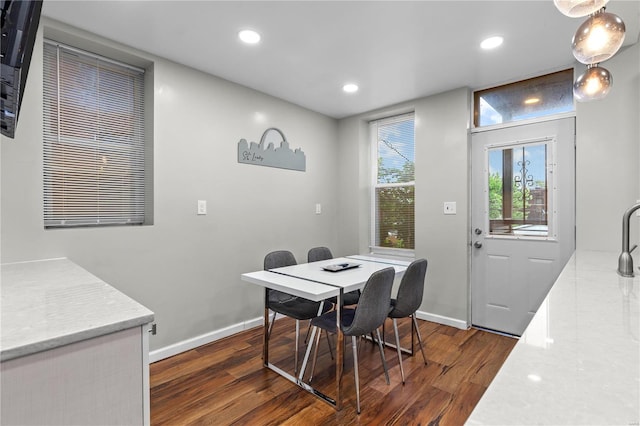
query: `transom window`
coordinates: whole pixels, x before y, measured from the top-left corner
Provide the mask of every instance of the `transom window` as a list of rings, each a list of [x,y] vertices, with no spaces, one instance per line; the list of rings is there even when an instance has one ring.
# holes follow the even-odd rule
[[[414,217],[415,193],[414,114],[410,113],[371,122],[370,127],[374,157],[372,208],[372,232],[371,245],[378,248],[415,249],[415,228]]]
[[[474,127],[479,127],[502,124],[571,112],[575,110],[573,96],[573,69],[565,70],[509,84],[474,92]]]

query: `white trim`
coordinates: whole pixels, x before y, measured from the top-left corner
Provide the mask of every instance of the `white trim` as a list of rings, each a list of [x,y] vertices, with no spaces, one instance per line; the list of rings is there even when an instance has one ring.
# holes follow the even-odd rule
[[[187,351],[249,329],[263,325],[263,317],[259,317],[216,330],[152,351],[149,354],[149,364]],[[425,320],[465,330],[470,328],[467,322],[456,318],[447,317],[417,310],[416,315],[418,319]]]
[[[264,318],[261,316],[250,320],[231,325],[227,327],[209,332],[153,351],[149,353],[149,362],[152,363],[178,354],[235,334],[239,332],[263,325]]]
[[[426,312],[422,311],[416,311],[416,316],[418,319],[425,320],[449,326],[457,328],[462,330],[466,330],[470,328],[470,325],[466,321],[455,318],[447,317],[440,315]]]
[[[577,115],[575,110],[568,112],[539,117],[529,119],[512,121],[505,123],[484,126],[478,127],[472,127],[470,130],[471,133],[477,133],[505,128],[516,127],[524,125],[537,123],[549,121],[560,120],[565,118],[576,117]]]

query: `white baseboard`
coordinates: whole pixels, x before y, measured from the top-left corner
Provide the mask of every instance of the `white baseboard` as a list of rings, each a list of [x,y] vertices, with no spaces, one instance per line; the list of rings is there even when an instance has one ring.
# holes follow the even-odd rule
[[[149,362],[152,363],[178,354],[229,336],[245,330],[263,325],[263,317],[259,317],[243,322],[239,323],[189,339],[173,344],[169,346],[149,352]]]
[[[419,319],[430,321],[464,330],[470,328],[466,321],[454,318],[442,316],[437,314],[430,313],[422,311],[417,311],[415,316]]]
[[[259,317],[243,322],[239,323],[176,343],[172,345],[149,352],[149,362],[152,363],[178,354],[195,348],[248,329],[263,325],[263,317]],[[465,330],[469,328],[468,324],[464,321],[457,319],[421,311],[417,311],[416,316],[418,319],[425,320]]]

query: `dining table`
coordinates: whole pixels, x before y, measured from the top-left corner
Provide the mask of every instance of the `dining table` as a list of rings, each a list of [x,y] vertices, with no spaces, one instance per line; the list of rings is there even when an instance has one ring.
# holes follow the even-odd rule
[[[352,255],[326,260],[240,274],[241,280],[264,288],[263,365],[332,406],[337,410],[342,410],[342,380],[344,349],[344,337],[341,326],[341,311],[343,307],[343,295],[348,292],[362,289],[373,273],[389,267],[394,267],[396,279],[402,276],[410,262],[406,260],[370,255]],[[335,397],[331,397],[324,392],[303,381],[304,368],[308,358],[308,352],[298,375],[286,371],[269,361],[269,319],[268,296],[269,290],[276,290],[317,302],[321,302],[332,297],[337,297],[336,305],[337,337],[335,363]],[[329,270],[332,265],[346,265],[351,267],[334,272]]]

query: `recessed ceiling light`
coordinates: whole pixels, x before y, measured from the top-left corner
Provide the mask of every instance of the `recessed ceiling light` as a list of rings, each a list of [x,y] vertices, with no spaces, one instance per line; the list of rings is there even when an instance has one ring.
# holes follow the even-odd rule
[[[239,36],[240,40],[248,44],[255,44],[259,42],[261,38],[260,34],[255,31],[251,30],[243,30],[238,33],[238,38]]]
[[[528,105],[535,104],[540,102],[540,98],[534,97],[532,97],[525,100],[524,103]]]
[[[359,88],[358,85],[352,83],[348,83],[343,86],[343,91],[347,93],[353,93],[357,92]]]
[[[495,37],[490,37],[482,41],[480,45],[482,49],[483,49],[487,50],[496,48],[502,44],[504,40],[503,37],[499,36],[493,36]]]

